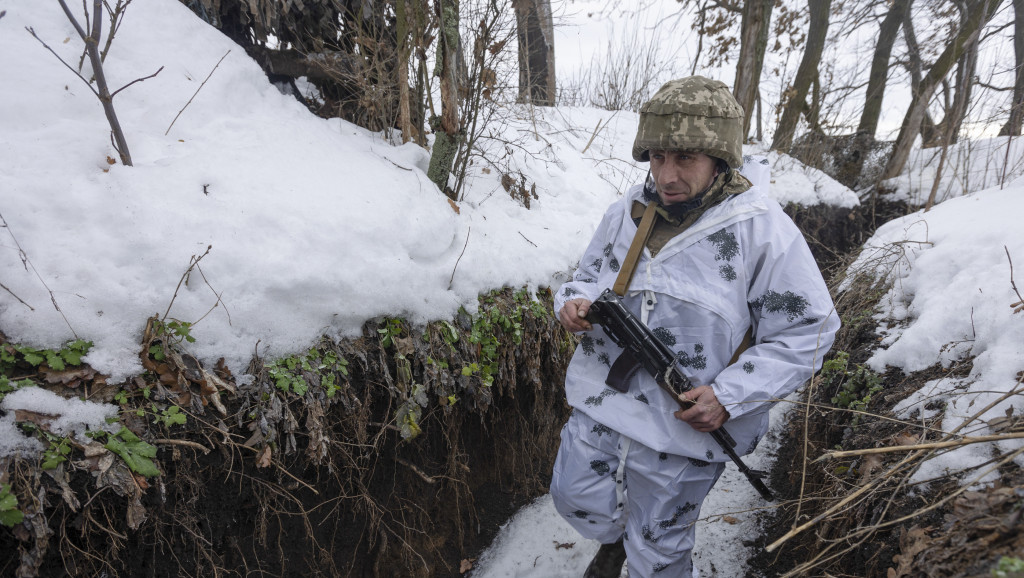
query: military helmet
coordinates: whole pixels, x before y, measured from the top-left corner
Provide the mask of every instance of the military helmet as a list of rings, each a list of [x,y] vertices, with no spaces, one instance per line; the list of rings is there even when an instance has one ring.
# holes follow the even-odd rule
[[[647,103],[641,107],[638,131],[631,154],[636,161],[650,161],[649,151],[653,149],[698,151],[724,160],[730,167],[737,168],[742,164],[743,110],[724,83],[697,75],[670,81],[662,86]]]

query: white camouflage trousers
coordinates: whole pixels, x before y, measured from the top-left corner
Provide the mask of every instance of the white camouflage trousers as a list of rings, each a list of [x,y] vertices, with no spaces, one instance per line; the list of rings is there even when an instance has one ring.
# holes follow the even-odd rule
[[[554,466],[551,493],[557,510],[582,536],[608,544],[623,538],[627,556],[630,578],[676,578],[692,576],[691,552],[694,546],[695,526],[704,499],[724,469],[724,463],[711,463],[691,458],[657,452],[598,423],[579,410],[575,409],[561,433],[561,444]]]

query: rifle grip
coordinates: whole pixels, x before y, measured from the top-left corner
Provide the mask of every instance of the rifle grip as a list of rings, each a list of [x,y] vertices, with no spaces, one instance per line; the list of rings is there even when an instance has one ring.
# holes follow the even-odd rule
[[[612,364],[606,379],[606,385],[621,393],[625,393],[629,391],[630,382],[632,378],[640,368],[640,364],[629,349],[624,349]]]

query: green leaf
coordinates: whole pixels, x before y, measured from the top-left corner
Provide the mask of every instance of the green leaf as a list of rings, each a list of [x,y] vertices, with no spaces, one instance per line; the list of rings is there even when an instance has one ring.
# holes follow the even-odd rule
[[[24,359],[27,363],[33,366],[37,366],[41,364],[45,359],[43,356],[34,351],[23,351]]]
[[[65,365],[64,361],[58,353],[54,351],[50,350],[45,351],[47,365],[52,369],[59,371],[63,371],[65,369]]]
[[[104,447],[120,456],[126,463],[132,471],[147,477],[159,476],[160,472],[151,459],[156,456],[157,448],[143,441],[127,428],[122,427],[119,432],[108,440]]]

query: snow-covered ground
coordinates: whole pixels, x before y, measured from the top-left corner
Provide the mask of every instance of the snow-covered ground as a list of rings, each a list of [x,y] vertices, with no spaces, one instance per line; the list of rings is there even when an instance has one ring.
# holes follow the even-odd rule
[[[454,208],[425,176],[429,153],[412,144],[400,145],[344,121],[318,119],[290,97],[280,94],[246,53],[174,0],[133,2],[104,65],[113,90],[164,67],[157,76],[126,88],[113,99],[135,166],[121,166],[99,102],[89,88],[23,28],[29,27],[69,64],[77,65],[83,45],[56,3],[0,0],[0,78],[0,284],[0,328],[13,342],[52,349],[78,337],[95,343],[85,361],[118,381],[141,371],[137,351],[146,319],[154,314],[195,324],[191,352],[208,363],[222,356],[239,377],[254,352],[271,358],[306,350],[320,335],[353,336],[367,319],[397,314],[417,323],[452,317],[461,305],[473,311],[479,294],[501,286],[557,287],[571,272],[606,206],[646,172],[629,159],[637,119],[633,113],[586,109],[531,109],[509,106],[481,144],[489,157],[475,157],[462,198]],[[937,206],[881,229],[869,245],[901,249],[889,301],[904,323],[889,333],[873,364],[913,368],[969,354],[978,355],[968,384],[937,384],[961,416],[1014,385],[1024,342],[1024,315],[1013,315],[1008,254],[1017,260],[1019,281],[1024,282],[1024,237],[1019,232],[1024,182],[1013,182]],[[478,565],[473,576],[576,576],[597,547],[574,536],[544,498],[519,513]],[[738,576],[747,557],[742,541],[755,532],[753,510],[765,505],[731,466],[704,506],[695,559],[701,576]],[[772,193],[780,202],[856,204],[856,195],[821,173],[774,154]],[[13,408],[48,402],[44,393],[25,390],[4,400],[0,426],[0,450],[27,449],[13,423]],[[988,176],[1005,153],[1006,139],[996,139],[965,158]],[[529,210],[501,187],[502,172],[535,187]],[[919,199],[930,163],[922,152],[909,172],[926,176],[900,184],[905,195]],[[771,461],[768,439],[748,463],[765,468]],[[201,257],[200,272],[176,289],[191,260]],[[991,409],[993,415],[1021,408],[1013,399]],[[971,176],[969,193],[997,182]],[[985,456],[989,447],[976,444],[960,451]],[[1010,165],[1020,163],[1014,148]]]

